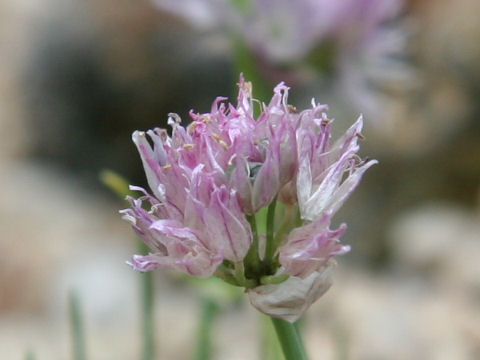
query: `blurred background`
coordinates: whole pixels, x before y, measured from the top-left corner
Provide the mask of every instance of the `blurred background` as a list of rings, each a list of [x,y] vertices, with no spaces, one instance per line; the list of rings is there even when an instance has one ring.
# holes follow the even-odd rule
[[[339,1],[338,7],[321,0],[314,6],[308,1],[251,1],[259,4],[253,14],[234,1],[104,0],[0,0],[0,284],[0,352],[3,359],[23,359],[30,350],[37,360],[71,358],[71,343],[68,322],[68,292],[76,290],[82,305],[89,359],[138,359],[141,348],[139,278],[125,263],[138,248],[129,225],[121,221],[117,210],[125,206],[100,183],[99,174],[104,168],[113,170],[139,185],[144,185],[143,169],[131,140],[131,131],[166,125],[167,113],[176,112],[188,124],[188,111],[208,112],[214,97],[224,95],[236,102],[235,85],[241,70],[254,82],[254,96],[266,101],[274,84],[284,80],[291,88],[290,103],[302,110],[314,99],[329,104],[339,134],[362,113],[366,120],[361,155],[378,159],[380,164],[369,170],[356,193],[336,217],[338,223],[347,221],[349,228],[343,240],[354,249],[339,260],[333,288],[313,305],[303,326],[306,345],[312,359],[480,359],[480,351],[480,55],[480,2],[475,0]],[[155,274],[157,359],[192,359],[201,300],[205,291],[159,271]],[[222,300],[214,328],[214,359],[260,359],[261,320],[245,299],[238,301]]]

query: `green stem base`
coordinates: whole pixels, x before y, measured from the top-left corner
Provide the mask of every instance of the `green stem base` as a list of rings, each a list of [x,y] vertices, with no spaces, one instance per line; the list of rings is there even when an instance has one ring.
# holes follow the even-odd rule
[[[307,356],[297,329],[294,324],[288,322],[283,320],[271,317],[275,329],[285,357],[285,360],[307,360]]]

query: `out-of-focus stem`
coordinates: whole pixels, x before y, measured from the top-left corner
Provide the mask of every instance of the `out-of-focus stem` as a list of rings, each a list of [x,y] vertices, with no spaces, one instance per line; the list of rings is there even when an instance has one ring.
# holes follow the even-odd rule
[[[252,97],[262,101],[266,102],[272,92],[272,88],[271,86],[260,71],[258,65],[258,60],[252,52],[246,45],[243,40],[236,36],[232,35],[234,39],[234,77],[237,81],[240,73],[244,74],[246,80],[255,84],[255,92]]]
[[[129,182],[123,177],[119,174],[111,170],[107,169],[103,169],[99,175],[100,181],[106,186],[122,200],[128,195],[132,196],[136,195],[129,188]]]
[[[155,341],[154,312],[154,287],[153,272],[147,272],[140,275],[141,279],[140,289],[141,297],[141,315],[142,321],[141,325],[142,331],[142,360],[154,360],[155,356]],[[136,195],[129,189],[129,182],[116,172],[107,169],[100,172],[100,180],[113,192],[120,198],[123,199],[128,195],[132,196]],[[140,253],[147,253],[149,250],[147,246],[140,240],[138,242],[138,248]]]
[[[33,352],[33,351],[30,350],[26,353],[25,360],[35,360],[35,356]]]
[[[86,351],[86,343],[84,334],[83,321],[79,301],[77,296],[74,292],[70,292],[69,297],[69,305],[70,323],[72,340],[73,358],[75,360],[87,360]]]
[[[233,3],[235,7],[236,5],[237,10],[246,14],[249,10],[251,5],[249,0],[231,0]]]
[[[214,300],[209,298],[205,298],[202,303],[200,323],[197,336],[197,344],[196,353],[194,359],[197,360],[207,360],[211,359],[212,347],[212,338],[211,334],[214,320],[216,315],[218,312],[219,306]]]

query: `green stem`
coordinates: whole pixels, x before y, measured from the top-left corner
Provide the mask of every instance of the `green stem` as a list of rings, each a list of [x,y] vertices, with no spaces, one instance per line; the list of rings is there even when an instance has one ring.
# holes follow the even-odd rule
[[[292,219],[294,211],[293,210],[293,206],[291,205],[286,205],[282,223],[278,231],[276,232],[274,240],[274,245],[277,249],[279,245],[280,246],[286,233],[288,233],[292,228]]]
[[[281,274],[279,275],[266,275],[261,277],[260,279],[260,283],[263,285],[279,284],[285,281],[289,278],[289,275],[287,274]]]
[[[260,352],[262,360],[275,360],[284,359],[281,347],[277,336],[275,332],[272,324],[268,316],[261,315],[261,333]]]
[[[294,325],[286,321],[271,317],[275,329],[285,357],[285,360],[307,360],[307,356],[301,340],[300,335]]]
[[[242,287],[249,288],[255,287],[257,284],[255,280],[245,278],[245,274],[244,263],[240,261],[234,264],[235,276],[235,278],[237,281]]]
[[[274,253],[276,249],[274,241],[274,223],[275,215],[276,201],[276,197],[268,208],[267,216],[266,233],[266,247],[264,260],[267,271],[271,270],[270,268],[272,264]]]
[[[242,284],[239,284],[237,280],[233,274],[232,276],[231,270],[228,269],[225,265],[221,264],[217,269],[214,274],[216,276],[226,282],[234,286],[242,286]]]
[[[257,226],[256,221],[254,213],[253,215],[247,215],[247,219],[249,222],[252,230],[253,240],[250,248],[245,258],[245,273],[248,278],[256,278],[260,270],[260,265],[259,248]]]
[[[303,221],[300,214],[300,210],[298,206],[296,206],[295,213],[294,226],[292,227],[298,227],[302,226],[303,222]]]
[[[153,272],[148,272],[140,274],[141,280],[141,290],[142,332],[142,360],[154,360],[155,356],[154,325],[154,293]],[[148,248],[143,242],[139,242],[139,249],[141,253],[148,252]]]

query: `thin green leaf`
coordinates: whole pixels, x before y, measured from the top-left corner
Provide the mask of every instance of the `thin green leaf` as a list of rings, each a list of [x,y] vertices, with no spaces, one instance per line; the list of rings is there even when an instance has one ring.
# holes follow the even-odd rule
[[[197,345],[194,360],[210,360],[212,357],[212,349],[213,345],[212,336],[212,330],[214,321],[219,310],[219,306],[216,301],[210,298],[203,298],[202,304],[200,322],[197,335]]]
[[[87,360],[86,351],[86,343],[84,333],[84,328],[83,321],[80,304],[79,300],[77,295],[72,291],[69,295],[69,306],[70,324],[72,340],[73,360]]]

